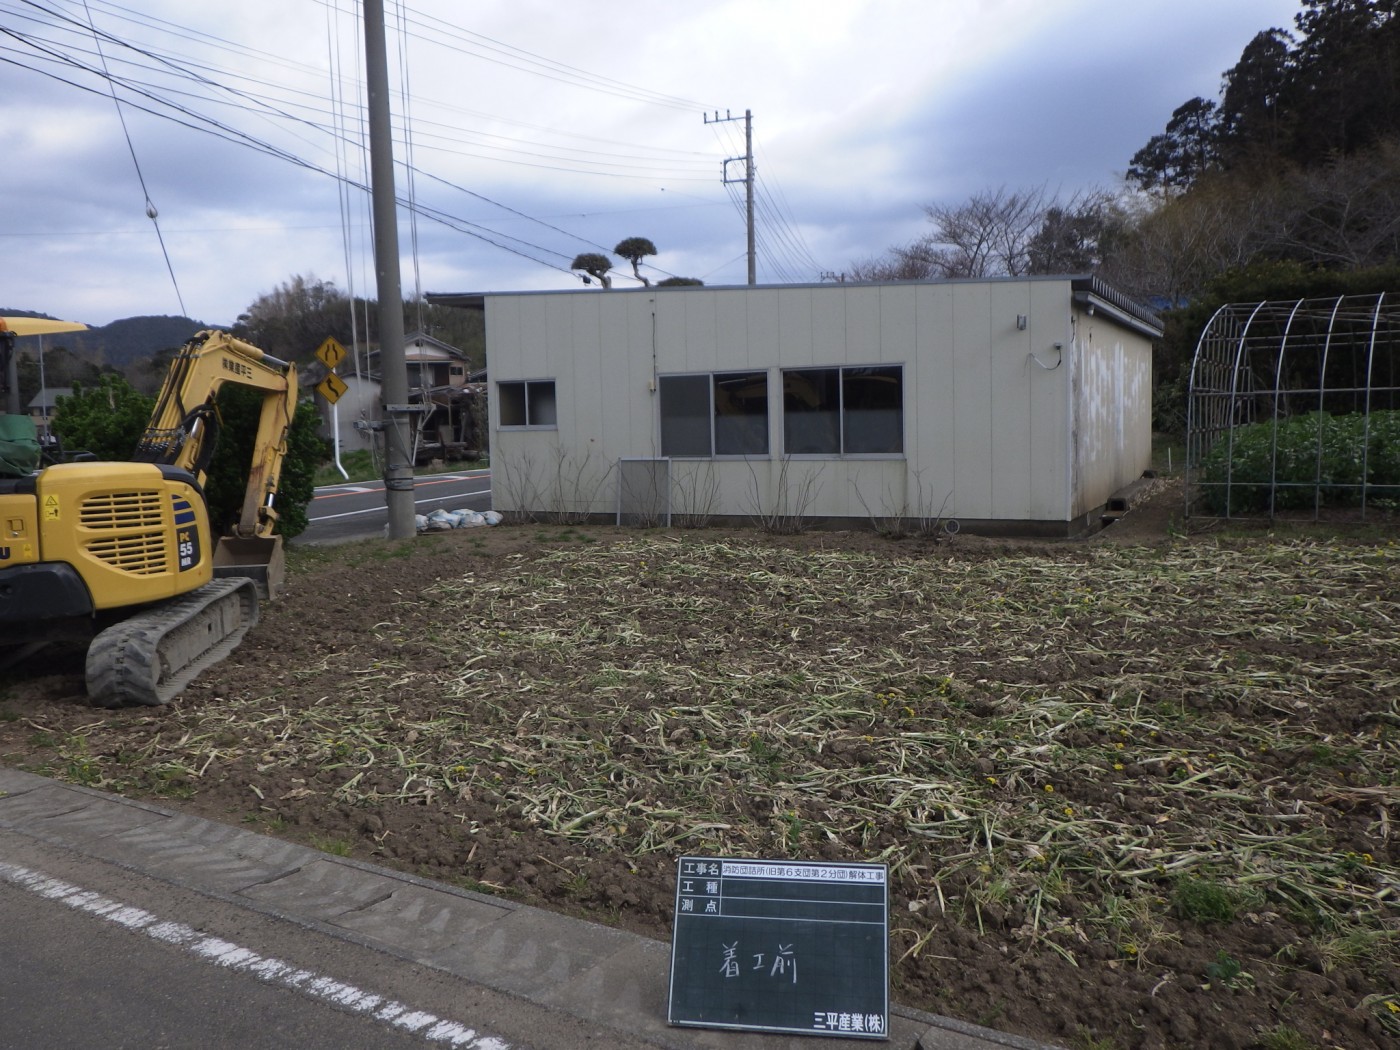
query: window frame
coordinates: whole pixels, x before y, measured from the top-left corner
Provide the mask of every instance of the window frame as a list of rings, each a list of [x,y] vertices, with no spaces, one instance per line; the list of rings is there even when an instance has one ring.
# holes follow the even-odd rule
[[[709,460],[738,460],[770,458],[772,454],[771,412],[771,369],[734,369],[730,370],[670,373],[658,376],[658,400],[657,404],[658,444],[662,456],[673,459]],[[670,380],[706,380],[707,401],[705,415],[708,425],[708,452],[675,452],[667,448],[667,418],[665,408],[665,386]],[[762,413],[736,413],[722,416],[717,411],[717,391],[724,380],[763,381],[763,397],[756,402],[762,406]],[[718,451],[720,444],[720,420],[761,419],[761,448],[747,451],[727,452]]]
[[[907,454],[906,425],[905,367],[902,362],[856,365],[818,365],[796,366],[781,369],[782,426],[780,430],[784,457],[801,458],[881,460],[905,458]],[[855,413],[864,410],[853,406],[847,407],[848,380],[857,380],[860,372],[869,373],[887,372],[896,374],[899,386],[898,401],[897,448],[878,451],[848,451],[852,441],[848,438]],[[789,377],[800,373],[823,374],[822,386],[830,385],[832,373],[835,377],[836,404],[834,408],[822,408],[812,412],[834,412],[836,427],[836,445],[835,450],[791,451],[793,432],[790,422],[789,393]]]
[[[558,430],[558,406],[556,381],[552,379],[532,379],[528,380],[497,380],[496,385],[497,416],[496,423],[498,430],[520,431],[533,430]],[[519,387],[520,407],[526,420],[522,423],[505,422],[503,408],[506,402],[506,389]],[[532,406],[542,408],[544,393],[546,386],[549,390],[548,401],[552,407],[551,418],[548,422],[535,422],[532,418]],[[538,395],[532,396],[532,387],[539,388]]]

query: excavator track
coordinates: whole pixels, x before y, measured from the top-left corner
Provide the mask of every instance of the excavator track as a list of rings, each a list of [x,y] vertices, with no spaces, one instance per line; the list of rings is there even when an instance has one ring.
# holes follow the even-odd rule
[[[259,596],[255,581],[246,577],[229,577],[216,580],[185,595],[132,615],[98,634],[87,651],[86,678],[89,700],[94,706],[112,708],[130,705],[158,706],[166,704],[203,670],[225,658],[259,619]]]

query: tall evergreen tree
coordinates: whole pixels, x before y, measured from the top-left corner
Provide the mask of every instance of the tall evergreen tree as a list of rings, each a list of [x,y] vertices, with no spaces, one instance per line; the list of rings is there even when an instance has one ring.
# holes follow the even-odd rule
[[[1217,133],[1218,118],[1216,103],[1198,96],[1178,107],[1173,113],[1163,133],[1155,136],[1132,157],[1126,177],[1146,189],[1167,190],[1180,190],[1188,187],[1204,174],[1216,167],[1218,162]]]
[[[1293,129],[1292,111],[1287,108],[1287,96],[1296,75],[1292,52],[1293,37],[1284,30],[1275,28],[1259,32],[1245,48],[1237,64],[1226,73],[1218,117],[1220,148],[1228,163],[1244,162],[1252,156],[1275,156],[1288,149]]]
[[[1303,9],[1294,20],[1301,36],[1295,55],[1296,74],[1291,101],[1297,130],[1293,154],[1298,163],[1322,162],[1333,152],[1351,153],[1374,145],[1383,138],[1400,134],[1400,16],[1400,0],[1304,0]]]
[[[1224,74],[1220,105],[1198,97],[1177,108],[1163,133],[1155,136],[1133,156],[1127,178],[1147,189],[1186,189],[1213,170],[1251,170],[1266,173],[1283,165],[1311,168],[1331,164],[1336,157],[1378,148],[1385,140],[1400,137],[1400,0],[1305,0],[1295,20],[1296,36],[1278,27],[1258,33],[1245,47],[1237,64]]]

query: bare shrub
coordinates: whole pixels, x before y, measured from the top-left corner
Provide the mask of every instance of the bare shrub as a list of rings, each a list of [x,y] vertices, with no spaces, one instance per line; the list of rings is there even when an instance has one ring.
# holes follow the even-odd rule
[[[513,524],[533,523],[539,521],[537,508],[542,507],[544,502],[534,479],[533,458],[528,454],[518,459],[518,465],[503,457],[493,467],[493,485],[498,486],[505,495],[504,502],[512,507],[503,514],[504,519]]]
[[[547,505],[549,509],[548,516],[552,523],[564,525],[584,524],[589,520],[597,493],[601,491],[613,469],[610,465],[600,473],[592,464],[592,453],[586,451],[581,458],[572,455],[562,448],[555,448],[554,453],[553,483]]]
[[[815,472],[809,471],[799,481],[791,482],[789,476],[791,461],[789,457],[783,457],[774,497],[771,503],[765,503],[756,471],[750,466],[752,489],[749,515],[754,525],[767,534],[792,535],[804,532],[811,527],[810,510],[820,489]]]
[[[670,525],[672,493],[670,459],[624,458],[617,461],[617,524],[643,528],[664,527]]]
[[[899,539],[908,535],[911,531],[908,500],[897,497],[887,484],[883,490],[878,511],[872,509],[862,493],[858,482],[852,480],[852,487],[875,532],[881,536],[893,539]]]
[[[719,498],[719,483],[714,471],[714,464],[708,463],[698,464],[694,470],[675,475],[672,488],[674,505],[672,523],[678,527],[692,529],[705,528],[711,524]]]
[[[864,497],[857,482],[852,482],[855,493],[877,534],[889,538],[898,539],[912,534],[941,541],[949,540],[958,530],[957,523],[943,517],[952,493],[946,494],[937,511],[932,508],[931,495],[925,493],[921,470],[913,473],[916,490],[912,509],[906,493],[903,498],[897,497],[887,484],[878,507],[874,510]]]
[[[956,519],[948,519],[943,516],[952,495],[951,490],[946,493],[936,512],[932,508],[932,493],[925,494],[922,471],[914,471],[916,489],[915,502],[917,516],[915,526],[917,535],[939,539],[950,539],[959,529]]]

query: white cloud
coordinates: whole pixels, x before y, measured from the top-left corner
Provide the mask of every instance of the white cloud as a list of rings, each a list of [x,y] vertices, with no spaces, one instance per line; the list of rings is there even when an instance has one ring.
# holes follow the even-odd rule
[[[409,7],[413,35],[388,37],[397,109],[400,46],[407,48],[416,181],[399,189],[537,260],[564,267],[574,253],[640,233],[658,243],[658,267],[718,284],[744,281],[744,226],[720,180],[721,160],[742,153],[742,123],[705,124],[704,114],[753,110],[760,185],[794,231],[764,230],[782,253],[760,256],[760,280],[817,277],[814,268],[838,270],[920,233],[922,204],[996,185],[1107,186],[1177,104],[1196,94],[1215,96],[1221,75],[1256,31],[1291,22],[1297,0],[849,0],[720,0],[682,5],[630,2],[564,5],[554,0],[511,0],[470,5],[421,0]],[[45,71],[100,90],[102,83],[10,39],[0,44],[0,135],[8,146],[0,171],[0,248],[8,257],[0,305],[100,323],[122,316],[179,311],[111,97],[45,77]],[[126,106],[127,124],[190,315],[226,324],[258,296],[299,272],[374,293],[363,196],[351,195],[353,268],[346,274],[340,195],[332,178]],[[135,68],[136,54],[110,42],[103,47],[113,72],[151,82],[153,92],[333,172],[340,152],[325,133],[255,109],[261,106],[324,125],[334,124],[330,68],[341,69],[347,111],[363,104],[350,81],[364,70],[357,23],[313,0],[249,0],[234,6],[151,1],[139,13],[108,0],[89,0],[97,24],[123,40],[181,63],[189,76]],[[426,291],[574,286],[568,274],[420,217],[416,270]],[[7,26],[92,62],[79,0],[53,0],[77,24],[58,29],[27,3],[0,0]],[[415,287],[410,222],[400,215],[405,290]],[[364,177],[356,126],[356,145],[340,154],[353,178]]]

